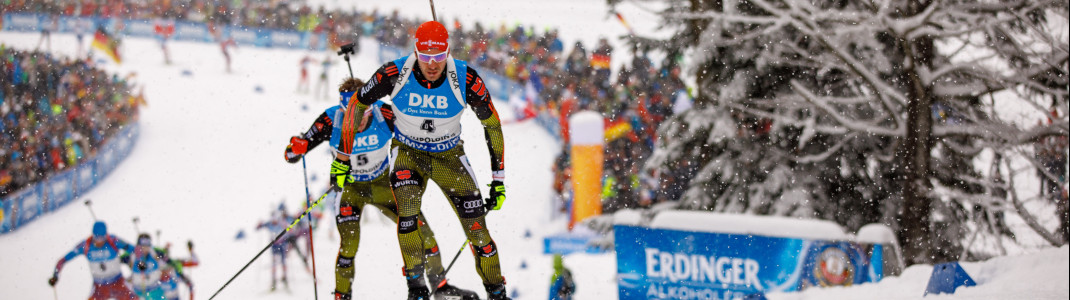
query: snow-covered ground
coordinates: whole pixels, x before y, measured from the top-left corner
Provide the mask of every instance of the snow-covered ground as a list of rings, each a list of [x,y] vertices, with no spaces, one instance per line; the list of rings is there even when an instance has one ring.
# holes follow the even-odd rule
[[[192,238],[202,264],[191,270],[199,297],[210,296],[269,241],[270,233],[252,231],[282,200],[293,211],[305,203],[301,164],[291,165],[282,161],[282,152],[290,136],[306,129],[313,119],[336,100],[320,100],[295,92],[300,60],[307,52],[243,48],[234,51],[233,73],[226,74],[217,44],[171,43],[174,64],[166,66],[155,40],[125,38],[122,65],[104,64],[103,68],[121,75],[136,73],[134,81],[144,87],[148,105],[141,114],[141,136],[131,156],[85,198],[93,199],[95,215],[108,222],[111,232],[130,241],[136,236],[131,219],[139,216],[141,229],[150,233],[161,230],[163,240],[176,244],[175,256],[187,255],[181,244]],[[551,273],[551,258],[541,255],[541,237],[564,229],[562,220],[549,223],[550,164],[559,146],[544,130],[530,122],[505,125],[508,199],[503,210],[489,215],[489,226],[501,250],[504,273],[512,289],[525,298],[544,298]],[[0,238],[0,299],[52,299],[52,291],[46,283],[56,260],[89,235],[92,218],[80,201],[66,206]],[[356,261],[358,272],[354,295],[359,299],[401,298],[405,291],[394,225],[370,210],[362,228],[362,243]],[[264,256],[220,294],[221,299],[307,299],[312,293],[312,277],[297,260],[290,260],[290,292],[267,293],[270,280],[269,260]],[[615,296],[613,256],[603,255],[595,257],[568,257],[567,263],[579,271],[580,296],[589,300]],[[443,255],[451,258],[464,241],[463,233],[445,198],[429,186],[424,207],[439,240]],[[333,289],[333,264],[337,248],[337,235],[331,226],[315,234],[320,297],[326,297]],[[468,154],[479,179],[490,179],[489,157],[478,121],[469,112],[463,121]],[[87,267],[83,257],[66,265],[57,286],[60,299],[84,298],[91,290]],[[470,253],[465,251],[450,274],[453,284],[483,293]],[[354,73],[366,78],[379,66],[372,41],[368,40],[364,51],[353,60]],[[311,183],[322,188],[330,160],[325,149],[318,149],[308,157],[309,175],[321,178]],[[23,49],[33,49],[39,34],[2,32],[0,38],[5,44]],[[58,34],[53,35],[53,52],[75,54],[74,36]],[[344,64],[336,64],[329,74],[335,82],[348,73]],[[240,229],[249,237],[239,242],[233,238]],[[317,75],[318,66],[309,71]]]
[[[199,299],[211,295],[268,242],[272,234],[251,229],[283,200],[291,211],[302,205],[304,194],[301,165],[284,164],[281,153],[290,135],[305,130],[313,118],[334,102],[295,92],[300,61],[307,51],[240,48],[232,53],[234,73],[226,73],[217,44],[171,42],[174,63],[166,66],[155,40],[125,38],[122,65],[107,64],[102,67],[120,75],[136,73],[133,81],[144,87],[149,105],[141,110],[141,137],[131,156],[85,198],[93,199],[96,215],[109,223],[112,232],[130,241],[136,236],[131,219],[139,216],[143,232],[161,231],[163,240],[176,244],[175,256],[187,255],[180,245],[192,238],[203,265],[190,270]],[[550,165],[559,145],[535,124],[528,122],[505,125],[508,199],[503,210],[489,215],[489,226],[501,250],[502,270],[519,299],[546,299],[551,269],[550,257],[542,255],[542,237],[564,230],[564,220],[550,220]],[[46,282],[57,259],[89,234],[91,219],[84,206],[75,202],[0,238],[0,299],[53,299],[53,292]],[[980,285],[938,299],[1067,299],[1070,295],[1070,252],[1064,247],[963,265]],[[605,17],[604,1],[549,0],[498,5],[497,1],[479,0],[461,10],[453,0],[439,0],[439,14],[484,22],[558,27],[567,46],[579,38],[590,48],[599,36],[614,37],[626,31],[615,19]],[[356,260],[357,272],[354,296],[358,299],[397,299],[405,295],[394,225],[370,210],[362,226],[362,243]],[[769,295],[771,299],[902,299],[921,298],[932,267],[913,266],[898,278],[887,278],[880,283],[845,288],[813,289],[801,293]],[[270,261],[263,256],[219,295],[221,299],[308,299],[312,291],[312,277],[295,258],[290,260],[290,291],[267,292],[270,281]],[[616,258],[611,254],[571,254],[564,259],[577,279],[577,299],[616,299]],[[445,260],[453,256],[465,238],[445,199],[429,186],[424,208],[436,233]],[[338,238],[329,225],[315,234],[320,296],[326,298],[333,289],[333,268]],[[90,281],[84,257],[68,263],[55,292],[60,299],[84,298],[89,294]],[[478,123],[470,112],[464,120],[469,155],[479,179],[489,179],[488,155]],[[483,293],[470,254],[463,254],[450,274],[453,284]],[[364,40],[364,51],[353,60],[353,73],[365,79],[382,63],[376,59],[374,41]],[[307,158],[314,191],[322,189],[329,159],[325,150],[320,148]],[[657,20],[641,7],[622,6],[621,12],[638,31],[652,30]],[[32,49],[40,37],[35,33],[0,32],[0,42],[23,49]],[[54,34],[52,51],[70,56],[76,51],[73,35]],[[382,9],[403,8],[408,16],[412,7],[426,8],[426,2],[411,0],[375,2]],[[331,90],[347,71],[341,62],[331,68]],[[309,2],[347,6],[347,1],[315,0]],[[315,88],[319,66],[312,66],[310,84]],[[238,242],[233,237],[242,229],[248,237]],[[313,59],[322,59],[326,53],[310,53]]]
[[[901,276],[887,278],[876,284],[866,284],[843,288],[809,289],[799,293],[772,294],[767,297],[772,300],[833,299],[1018,299],[1067,299],[1070,293],[1070,248],[1065,246],[1055,249],[1046,249],[1027,254],[996,258],[988,261],[975,263],[962,263],[963,268],[975,281],[978,285],[973,287],[961,287],[952,295],[942,294],[923,297],[933,267],[928,265],[917,265],[907,268]]]

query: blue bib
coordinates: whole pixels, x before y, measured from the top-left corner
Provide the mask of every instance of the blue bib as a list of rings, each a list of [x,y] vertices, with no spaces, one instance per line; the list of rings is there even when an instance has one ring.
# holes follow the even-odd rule
[[[351,149],[338,149],[341,145],[343,118],[344,112],[339,105],[328,109],[327,114],[332,117],[333,128],[331,136],[330,145],[338,155],[349,155],[354,180],[363,182],[373,180],[388,168],[389,146],[393,135],[385,119],[380,112],[381,103],[377,102],[369,107],[372,111],[370,125],[364,131],[355,134]]]
[[[418,150],[433,152],[441,152],[451,149],[460,142],[460,118],[467,105],[464,101],[467,67],[466,62],[459,60],[453,60],[456,72],[452,73],[448,69],[443,71],[443,76],[447,76],[446,82],[435,88],[427,88],[419,85],[414,74],[409,74],[404,84],[392,99],[396,119],[395,123],[397,130],[395,137],[398,141]],[[396,65],[403,66],[408,58],[407,56],[394,61]],[[458,99],[453,89],[454,85],[458,88],[461,99]]]

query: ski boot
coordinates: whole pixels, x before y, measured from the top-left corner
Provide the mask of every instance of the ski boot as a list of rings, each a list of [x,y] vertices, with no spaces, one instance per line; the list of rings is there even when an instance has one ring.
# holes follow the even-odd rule
[[[351,295],[347,293],[343,293],[339,292],[336,290],[334,293],[334,300],[352,300],[352,299]]]
[[[467,290],[453,286],[444,279],[431,279],[437,276],[429,276],[433,285],[437,283],[433,293],[433,300],[480,300],[477,293],[473,291]]]
[[[484,285],[488,296],[487,300],[512,300],[507,296],[507,292],[504,282],[499,284]]]
[[[411,300],[432,300],[426,284],[424,281],[423,270],[421,266],[413,270],[405,270],[404,272],[408,288],[408,295],[406,299]]]

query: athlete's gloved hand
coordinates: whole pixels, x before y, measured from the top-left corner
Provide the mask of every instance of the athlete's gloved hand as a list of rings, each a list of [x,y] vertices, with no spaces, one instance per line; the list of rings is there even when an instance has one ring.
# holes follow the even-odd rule
[[[486,208],[493,210],[499,210],[505,201],[506,198],[505,193],[505,188],[503,182],[495,180],[489,184],[490,190],[490,197],[486,201]]]
[[[51,286],[55,286],[58,280],[58,277],[55,275],[54,275],[48,280],[48,284]]]
[[[299,162],[301,158],[307,151],[308,144],[308,140],[302,138],[297,136],[292,136],[289,144],[286,148],[285,154],[285,158],[288,163],[294,163]]]
[[[334,189],[341,190],[346,183],[354,181],[350,174],[350,165],[348,161],[343,161],[337,158],[332,162],[330,173],[330,180],[331,188]]]
[[[193,250],[193,245],[192,240],[188,240],[187,245],[189,251],[192,252]]]

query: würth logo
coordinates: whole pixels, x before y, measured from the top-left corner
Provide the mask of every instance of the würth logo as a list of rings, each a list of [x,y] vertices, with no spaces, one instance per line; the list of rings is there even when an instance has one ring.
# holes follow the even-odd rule
[[[409,170],[402,170],[396,172],[397,178],[400,180],[405,180],[411,178],[411,171]]]

